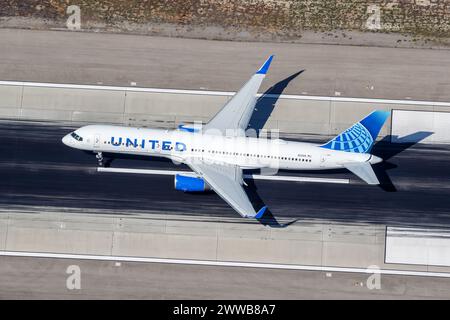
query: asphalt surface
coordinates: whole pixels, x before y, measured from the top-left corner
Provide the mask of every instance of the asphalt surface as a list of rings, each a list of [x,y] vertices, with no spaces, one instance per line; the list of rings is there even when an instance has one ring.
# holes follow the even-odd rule
[[[123,262],[119,264],[112,261],[96,261],[38,258],[7,257],[0,258],[0,299],[201,299],[271,300],[278,299],[447,299],[450,295],[450,279],[411,276],[381,275],[379,289],[369,289],[366,282],[371,274],[357,273],[329,273],[323,272],[225,267]],[[67,290],[66,281],[69,276],[66,272],[69,266],[79,266],[81,289]]]
[[[184,89],[199,89],[237,91],[270,54],[276,54],[271,69],[261,88],[261,93],[276,83],[299,71],[305,71],[286,88],[285,94],[296,94],[356,97],[442,101],[450,101],[450,57],[449,50],[414,49],[331,45],[216,41],[117,34],[7,29],[0,29],[0,80],[11,80],[64,83],[95,84]]]
[[[97,172],[95,155],[67,147],[61,143],[61,137],[71,131],[73,127],[43,123],[0,121],[0,205],[3,209],[25,207],[41,210],[90,209],[94,212],[100,209],[121,214],[134,210],[149,214],[158,213],[236,217],[236,213],[214,193],[192,194],[174,190],[173,176],[103,173]],[[379,223],[393,225],[450,226],[450,167],[448,163],[450,146],[416,145],[403,150],[406,146],[400,147],[381,143],[374,147],[373,153],[389,159],[376,169],[380,179],[383,183],[381,187],[367,185],[347,171],[285,172],[280,174],[332,178],[349,178],[352,182],[347,185],[339,184],[266,181],[249,181],[248,192],[255,206],[268,205],[270,211],[267,217],[313,219],[343,222]],[[187,168],[183,166],[176,166],[170,161],[145,158],[141,159],[115,159],[110,163],[110,167],[182,170]]]

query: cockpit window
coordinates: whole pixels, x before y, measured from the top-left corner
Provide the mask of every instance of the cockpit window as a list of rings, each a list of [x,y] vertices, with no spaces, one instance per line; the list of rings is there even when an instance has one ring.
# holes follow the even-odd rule
[[[79,141],[83,141],[83,138],[75,133],[76,132],[72,132],[71,135],[75,140]]]

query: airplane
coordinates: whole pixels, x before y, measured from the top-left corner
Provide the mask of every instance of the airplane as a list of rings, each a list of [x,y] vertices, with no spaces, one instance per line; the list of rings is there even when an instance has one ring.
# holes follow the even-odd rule
[[[174,189],[189,192],[201,192],[213,190],[238,213],[243,217],[261,219],[268,207],[264,206],[256,212],[244,189],[243,170],[249,169],[318,170],[346,168],[367,183],[371,185],[380,184],[371,166],[384,160],[369,153],[390,112],[378,110],[374,111],[334,138],[324,144],[317,144],[248,136],[246,131],[257,100],[256,95],[273,59],[272,54],[250,79],[222,108],[210,121],[200,127],[183,125],[173,130],[142,128],[108,125],[90,125],[84,126],[64,136],[61,142],[70,147],[95,153],[101,167],[103,163],[103,153],[141,155],[169,158],[176,163],[186,164],[193,172],[184,174],[175,174]]]

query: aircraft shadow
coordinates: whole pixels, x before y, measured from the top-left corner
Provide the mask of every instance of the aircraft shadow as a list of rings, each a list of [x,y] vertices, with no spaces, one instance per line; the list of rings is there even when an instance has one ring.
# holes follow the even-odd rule
[[[103,165],[105,167],[111,167],[112,163],[116,160],[130,160],[137,163],[137,162],[142,161],[150,162],[151,163],[170,164],[174,165],[173,161],[170,159],[162,157],[150,157],[143,155],[120,154],[112,153],[103,153],[104,160]],[[92,152],[86,151],[90,156],[94,157]],[[187,166],[183,165],[181,165],[185,168],[187,168]]]
[[[386,161],[398,154],[411,147],[419,143],[426,138],[432,135],[435,132],[423,131],[419,131],[417,132],[400,138],[395,135],[387,135],[382,139],[375,143],[372,149],[373,154],[382,158]],[[395,140],[395,143],[391,142]]]
[[[263,216],[258,220],[261,224],[265,226],[269,226],[273,228],[285,228],[294,223],[300,219],[295,219],[289,222],[282,224],[279,223],[270,210],[270,208],[267,208]],[[258,210],[265,205],[264,201],[260,198],[257,192],[257,188],[255,184],[253,179],[247,179],[245,181],[247,185],[246,191],[249,198],[251,202]]]
[[[254,129],[258,135],[260,131],[264,127],[273,111],[278,100],[280,96],[291,81],[293,80],[306,70],[301,70],[278,82],[263,93],[261,97],[256,102],[254,111],[250,119],[247,129]]]
[[[396,168],[396,165],[388,161],[389,159],[419,143],[419,142],[432,135],[434,132],[424,131],[418,131],[418,132],[402,137],[401,138],[395,135],[388,135],[376,143],[373,148],[371,153],[385,160],[379,164],[372,166],[380,182],[379,188],[387,192],[396,192],[397,190],[390,177],[389,176],[387,171]],[[395,144],[391,142],[395,140]]]

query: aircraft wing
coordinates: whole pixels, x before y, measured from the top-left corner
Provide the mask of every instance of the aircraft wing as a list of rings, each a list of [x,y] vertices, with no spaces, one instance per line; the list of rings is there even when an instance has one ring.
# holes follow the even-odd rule
[[[261,218],[267,208],[265,206],[257,212],[254,209],[249,199],[242,186],[243,182],[242,169],[238,166],[221,163],[219,164],[209,164],[198,158],[193,158],[186,163],[188,166],[205,180],[211,188],[213,190],[226,202],[243,217],[250,218]]]
[[[251,78],[225,105],[203,128],[203,130],[213,129],[217,130],[217,134],[225,135],[227,129],[231,129],[233,133],[228,132],[228,135],[233,135],[244,136],[247,127],[255,107],[256,101],[256,95],[273,59],[273,54],[265,62],[261,67]]]

